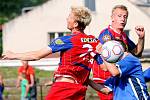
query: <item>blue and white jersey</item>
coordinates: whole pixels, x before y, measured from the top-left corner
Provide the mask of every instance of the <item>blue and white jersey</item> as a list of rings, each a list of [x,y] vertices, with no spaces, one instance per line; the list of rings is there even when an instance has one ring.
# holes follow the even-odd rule
[[[143,73],[145,81],[148,82],[150,81],[150,67],[143,72]]]
[[[109,78],[105,83],[105,85],[114,91],[114,100],[147,100],[148,96],[147,87],[143,76],[142,67],[140,62],[139,59],[130,54],[128,55],[123,59],[116,63],[116,65],[118,68],[120,72],[120,76],[117,76]]]

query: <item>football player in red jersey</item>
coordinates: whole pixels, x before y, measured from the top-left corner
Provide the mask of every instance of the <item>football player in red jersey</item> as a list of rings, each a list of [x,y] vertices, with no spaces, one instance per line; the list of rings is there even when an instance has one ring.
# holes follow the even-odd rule
[[[60,61],[58,69],[55,71],[54,76],[55,81],[50,89],[48,94],[45,99],[48,100],[84,100],[87,88],[87,80],[88,80],[91,68],[88,66],[93,63],[92,51],[95,51],[96,47],[96,46],[99,42],[98,41],[95,37],[90,35],[85,35],[84,30],[86,27],[91,21],[91,15],[88,9],[84,7],[72,7],[69,15],[67,19],[67,27],[72,33],[71,35],[67,36],[60,37],[56,39],[47,47],[37,51],[33,51],[24,53],[16,53],[10,52],[10,51],[3,54],[3,59],[10,59],[31,60],[38,60],[50,54],[61,51],[60,52]]]
[[[135,31],[139,37],[137,45],[135,45],[133,41],[131,41],[124,31],[124,28],[127,22],[128,15],[128,11],[126,6],[122,5],[116,5],[112,10],[111,21],[111,25],[110,25],[100,33],[99,38],[99,39],[101,43],[102,44],[107,41],[116,39],[119,40],[123,41],[127,46],[129,51],[130,52],[134,55],[138,57],[140,57],[142,54],[144,48],[144,44],[145,34],[144,27],[142,26],[137,26],[135,27]],[[108,78],[112,75],[110,73],[102,63],[100,66],[99,66],[95,61],[92,69],[93,73],[93,80],[98,83],[101,84],[103,84],[107,78]],[[113,98],[113,94],[111,93],[107,95],[106,95],[102,93],[98,92],[98,94],[100,98],[100,100],[112,100]]]

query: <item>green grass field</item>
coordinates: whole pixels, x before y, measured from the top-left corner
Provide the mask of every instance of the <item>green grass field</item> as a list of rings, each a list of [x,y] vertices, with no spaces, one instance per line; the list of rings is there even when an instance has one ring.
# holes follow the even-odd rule
[[[4,100],[9,100],[5,98],[7,98],[8,95],[9,99],[10,100],[20,100],[20,92],[21,94],[20,88],[16,88],[15,85],[16,87],[16,81],[18,73],[17,70],[18,72],[18,68],[16,67],[0,67],[0,74],[3,75],[4,82],[5,86],[4,95],[3,93],[4,97]],[[37,100],[41,100],[41,87],[42,89],[42,94],[43,98],[45,96],[47,91],[48,91],[49,87],[47,88],[41,85],[45,85],[43,84],[48,81],[52,78],[53,74],[53,72],[40,70],[39,69],[35,69],[37,83],[38,85],[37,89],[38,87],[38,97],[39,99]]]
[[[17,73],[17,67],[11,67],[13,68],[9,67],[10,68],[6,67],[0,67],[0,73],[3,75],[4,79],[5,88],[3,96],[4,96],[4,100],[20,100],[20,92],[21,94],[20,88],[16,88],[15,85],[16,85]],[[38,95],[38,100],[44,100],[44,97],[47,93],[50,87],[46,87],[45,88],[44,83],[52,79],[53,75],[53,72],[49,71],[45,71],[37,69],[35,69],[36,77],[38,85],[37,87]],[[99,100],[99,99],[95,91],[96,90],[94,90],[89,87],[87,93],[86,100]],[[148,89],[149,93],[150,91],[150,84],[148,83],[147,84],[149,88]]]
[[[20,94],[21,92],[20,88],[16,88],[15,85],[16,85],[17,73],[17,67],[0,67],[0,72],[3,76],[4,80],[5,88],[3,95],[4,96],[4,100],[20,100]],[[46,87],[45,88],[44,83],[52,79],[53,75],[53,72],[51,71],[45,71],[37,69],[35,69],[36,76],[37,82],[38,87],[37,85],[38,96],[38,100],[44,100],[44,97],[47,93],[50,87]],[[89,88],[87,92],[86,100],[99,100],[96,93],[93,89]]]

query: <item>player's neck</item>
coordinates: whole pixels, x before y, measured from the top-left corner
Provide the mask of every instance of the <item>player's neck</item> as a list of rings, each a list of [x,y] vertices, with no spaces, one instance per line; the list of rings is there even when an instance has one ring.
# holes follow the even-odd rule
[[[119,34],[123,32],[123,29],[122,28],[118,28],[112,25],[110,25],[110,28],[115,32]]]
[[[74,29],[73,28],[72,33],[76,32],[77,33],[84,33],[84,30]]]

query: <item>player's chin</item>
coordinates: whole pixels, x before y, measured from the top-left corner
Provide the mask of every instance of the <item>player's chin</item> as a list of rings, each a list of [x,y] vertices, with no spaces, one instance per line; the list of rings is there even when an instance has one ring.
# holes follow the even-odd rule
[[[120,29],[124,29],[124,28],[126,24],[125,23],[121,23],[119,26]]]
[[[124,29],[124,27],[119,27],[117,28],[123,31]]]

